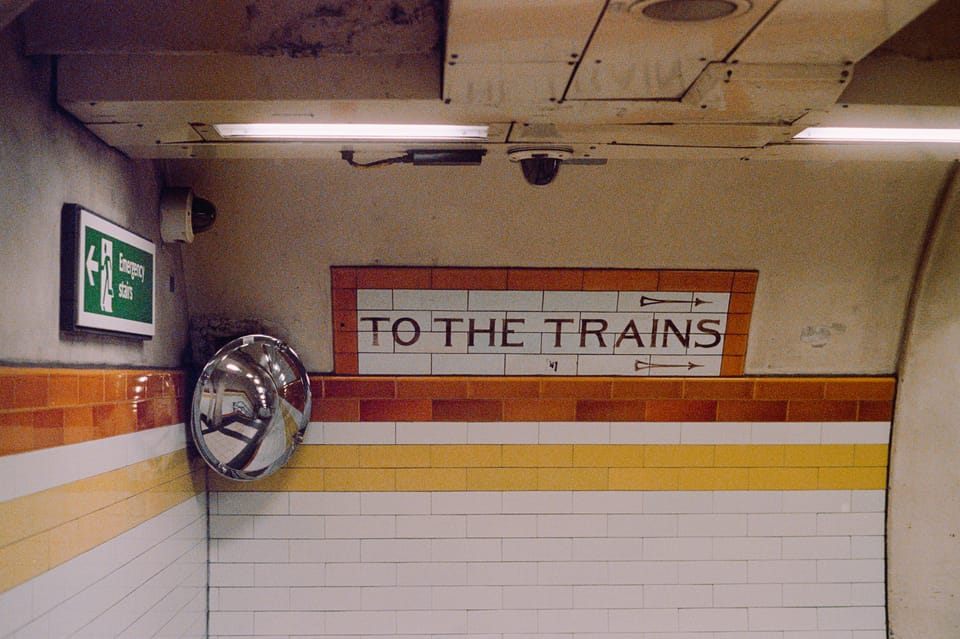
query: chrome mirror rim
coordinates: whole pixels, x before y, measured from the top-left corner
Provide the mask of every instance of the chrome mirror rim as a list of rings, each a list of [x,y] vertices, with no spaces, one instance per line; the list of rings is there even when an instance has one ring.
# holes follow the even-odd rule
[[[300,358],[288,344],[268,335],[253,334],[237,338],[222,347],[205,365],[194,387],[190,418],[190,432],[199,453],[209,467],[219,474],[232,480],[249,481],[263,478],[275,472],[286,463],[302,439],[310,418],[311,394],[308,374]],[[232,413],[223,415],[225,395],[233,395]],[[231,389],[224,387],[229,382],[238,388]]]

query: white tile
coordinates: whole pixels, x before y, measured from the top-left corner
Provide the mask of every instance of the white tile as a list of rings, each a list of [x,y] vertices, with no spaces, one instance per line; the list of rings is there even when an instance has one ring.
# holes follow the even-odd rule
[[[682,423],[678,422],[615,422],[610,424],[610,433],[611,443],[618,444],[677,444],[681,443]]]
[[[885,513],[879,512],[877,513],[853,513],[817,514],[817,535],[855,535],[864,536],[885,534]]]
[[[678,536],[707,536],[722,537],[726,536],[739,537],[747,535],[747,514],[679,514],[678,519]]]
[[[506,549],[501,550],[501,543],[505,546],[509,540],[473,538],[469,539],[434,539],[429,541],[431,549],[430,557],[432,561],[451,562],[464,561],[468,562],[479,561],[500,561],[502,556],[506,556]]]
[[[855,630],[850,633],[850,637],[853,639],[887,639],[887,634],[886,627],[882,629],[872,630]]]
[[[761,607],[778,607],[785,604],[781,593],[781,585],[777,584],[718,584],[713,587],[713,606],[718,607],[746,608]]]
[[[879,535],[872,537],[864,537],[858,536],[850,538],[850,559],[883,559],[885,550],[883,536]]]
[[[346,557],[347,561],[355,561],[360,559],[364,562],[418,562],[429,561],[431,556],[431,540],[399,539],[365,539],[359,541],[359,555],[354,559]],[[346,558],[333,556],[328,561],[337,560],[342,562]]]
[[[882,490],[856,490],[852,492],[852,506],[851,510],[854,512],[884,512],[886,507],[886,491]]]
[[[252,635],[254,632],[254,612],[227,612],[211,611],[209,615],[209,631],[211,635]]]
[[[397,633],[402,634],[424,633],[435,634],[462,634],[468,632],[468,616],[466,611],[441,610],[425,611],[400,611],[396,613]]]
[[[820,608],[816,610],[820,629],[829,630],[882,630],[885,626],[886,615],[884,607],[880,606],[873,607]]]
[[[817,562],[813,560],[756,560],[748,562],[748,579],[750,583],[811,583],[816,581],[817,569]]]
[[[813,491],[783,491],[783,511],[787,513],[841,513],[851,511],[852,495],[851,491],[843,490],[836,491],[817,490]]]
[[[707,560],[713,558],[713,541],[710,537],[700,538],[688,537],[690,538],[650,538],[643,540],[643,559],[648,560]]]
[[[35,616],[39,616],[40,611],[34,609],[33,603],[34,595],[34,579],[16,586],[0,594],[0,617],[3,621],[0,627],[0,632],[6,633],[29,623]]]
[[[515,586],[506,586],[502,587],[503,601],[503,608],[508,609],[567,609],[572,608],[574,603],[573,594],[573,586],[567,585],[519,585]]]
[[[573,538],[572,543],[572,558],[576,561],[597,561],[601,560],[614,561],[620,561],[641,560],[645,558],[645,544],[651,541],[638,538]]]
[[[643,596],[644,586],[638,585],[601,585],[591,586],[577,586],[573,588],[573,608],[602,609],[610,609],[619,608],[626,609],[643,607]]]
[[[661,632],[666,633],[675,633],[679,628],[678,609],[634,609],[632,610],[610,610],[608,614],[609,620],[609,631],[613,633],[633,633],[640,627],[647,633]]]
[[[609,618],[607,610],[580,609],[568,610],[538,610],[538,627],[540,632],[551,633],[573,632],[578,633],[603,633],[608,631],[609,625]]]
[[[209,534],[211,538],[229,538],[248,539],[253,537],[253,515],[211,515],[209,519]]]
[[[359,352],[358,357],[358,370],[361,375],[429,375],[431,371],[431,355],[424,353],[367,353]]]
[[[289,514],[288,494],[283,492],[216,492],[217,514],[221,515],[266,514]]]
[[[573,502],[572,491],[523,491],[519,492],[505,492],[502,496],[502,513],[521,513],[550,514],[571,513],[573,509]]]
[[[324,427],[324,444],[396,444],[396,424],[392,422],[325,422]]]
[[[537,533],[539,537],[588,537],[605,536],[607,532],[607,517],[599,514],[542,514],[537,516]]]
[[[803,536],[813,536],[817,534],[817,515],[813,513],[763,513],[761,514],[748,514],[748,536],[771,537],[792,535]]]
[[[254,564],[227,564],[214,563],[210,564],[209,581],[211,587],[227,586],[242,587],[251,587],[255,585],[254,576]]]
[[[681,433],[681,443],[688,444],[718,444],[722,445],[745,444],[751,443],[752,423],[748,422],[691,422],[682,424]]]
[[[592,585],[608,583],[610,579],[612,564],[605,561],[585,562],[559,561],[557,562],[542,562],[538,564],[538,583],[545,585]]]
[[[505,375],[512,376],[552,375],[557,376],[577,376],[577,355],[570,355],[552,354],[545,356],[538,354],[513,354],[507,353],[505,359]]]
[[[536,610],[472,610],[467,612],[467,630],[470,634],[487,633],[535,633],[539,632],[538,623],[538,615]]]
[[[402,422],[397,424],[396,429],[397,444],[467,444],[467,424],[463,422]]]
[[[240,565],[253,567],[253,583],[259,587],[309,587],[326,585],[326,577],[327,565],[320,563],[308,563],[298,561],[291,563],[269,563]]]
[[[360,561],[361,540],[326,539],[316,540],[295,540],[289,540],[290,548],[290,560],[311,563],[336,561],[345,562]]]
[[[291,515],[347,515],[360,513],[361,498],[360,493],[350,492],[289,492],[289,511]]]
[[[782,559],[851,559],[851,541],[849,537],[843,536],[822,536],[820,537],[784,537],[782,544]]]
[[[289,589],[291,610],[312,611],[330,611],[361,610],[361,595],[362,589],[358,587],[327,587],[297,587]],[[254,604],[255,609],[272,609],[264,605],[258,607]]]
[[[756,444],[821,444],[821,424],[817,422],[757,422],[752,425],[751,443]]]
[[[396,537],[401,538],[461,538],[466,536],[467,530],[467,516],[463,515],[398,515],[396,519]]]
[[[359,512],[365,515],[406,515],[429,514],[432,508],[432,497],[430,493],[424,492],[365,492],[360,495],[360,508]]]
[[[851,583],[822,584],[807,583],[809,584],[782,584],[783,600],[783,606],[791,607],[847,606],[851,604]]]
[[[716,491],[714,495],[713,512],[718,513],[778,513],[782,511],[783,491]]]
[[[573,513],[625,514],[642,513],[644,492],[640,491],[573,491]]]
[[[502,540],[503,561],[540,561],[547,562],[568,561],[572,560],[572,547],[574,539],[547,539],[509,538]]]
[[[326,537],[330,539],[368,539],[391,538],[396,537],[396,517],[392,515],[328,515],[324,517],[325,523]]]
[[[644,513],[713,513],[713,493],[708,491],[654,491],[645,494],[644,505]]]
[[[882,606],[886,604],[886,591],[885,584],[881,582],[875,583],[857,583],[851,584],[851,596],[850,605],[857,606]]]
[[[259,563],[263,562],[270,563],[285,562],[291,559],[290,544],[287,540],[220,539],[217,542],[217,560],[222,563],[246,563],[250,562]],[[312,561],[302,556],[301,560]]]
[[[467,310],[467,290],[415,289],[398,289],[393,291],[394,308],[398,309],[427,310]]]
[[[814,630],[818,628],[816,608],[787,608],[749,608],[749,630]]]
[[[225,587],[218,589],[219,593],[218,602],[220,611],[278,610],[286,610],[290,608],[290,588],[241,587],[237,588]]]
[[[850,560],[817,560],[817,581],[821,583],[842,582],[882,582],[885,577],[885,563],[883,559],[854,559]]]
[[[697,609],[683,609],[679,610],[678,624],[681,631],[709,632],[714,631],[744,631],[748,629],[747,609],[731,609],[711,608]]]
[[[466,520],[466,536],[473,537],[537,537],[537,515],[517,514],[480,514],[478,515],[467,515]]]
[[[614,561],[609,563],[609,584],[642,585],[648,584],[655,585],[675,585],[679,583],[679,562],[675,561]]]
[[[421,610],[438,609],[432,603],[432,588],[425,586],[373,586],[362,588],[361,606],[362,610]]]
[[[391,635],[399,631],[399,615],[404,613],[397,613],[390,611],[332,611],[324,613],[324,628],[326,633],[331,634],[356,635]],[[312,634],[317,630],[306,630],[289,634]]]
[[[618,293],[614,291],[543,291],[543,311],[591,311],[590,318],[596,312],[612,312],[617,310]]]
[[[493,291],[471,290],[469,294],[468,310],[538,311],[542,310],[543,295],[542,291]]]
[[[467,437],[468,443],[475,444],[537,444],[539,439],[539,424],[535,422],[481,422],[477,423],[468,423],[467,428]]]
[[[747,582],[747,561],[713,561],[682,561],[678,562],[680,584],[734,584]]]
[[[610,442],[610,424],[606,422],[541,422],[539,433],[539,443],[544,444],[606,444]]]
[[[492,354],[488,353],[452,354],[435,353],[430,356],[430,369],[429,374],[436,375],[505,375],[505,355],[497,353]],[[408,374],[425,374],[409,371]]]
[[[330,586],[390,586],[398,584],[398,563],[377,563],[373,562],[353,563],[331,563],[323,564],[325,572],[325,583]]]
[[[253,517],[254,537],[264,539],[317,539],[325,537],[325,522],[327,518],[321,515],[259,515]]]
[[[502,499],[506,493],[482,491],[478,492],[466,492],[452,491],[450,492],[437,492],[429,495],[431,502],[431,512],[435,514],[496,514],[502,512]]]
[[[323,436],[323,430],[324,424],[321,422],[310,421],[304,433],[303,439],[301,443],[307,445],[316,445],[324,443]]]
[[[713,588],[709,585],[644,585],[644,606],[648,608],[705,608],[713,605]]]
[[[520,562],[471,563],[466,565],[467,583],[473,585],[533,585],[538,583],[538,564],[534,562]]]
[[[429,588],[430,596],[430,607],[434,610],[480,610],[484,609],[493,610],[504,608],[504,600],[501,587],[497,586],[475,586],[446,586]]]
[[[608,516],[608,534],[612,537],[678,537],[680,515],[674,514],[613,514]]]
[[[357,289],[357,310],[391,310],[393,307],[393,289]]]
[[[821,443],[826,444],[890,444],[890,422],[827,422],[822,425]]]
[[[437,562],[424,563],[403,563],[397,564],[397,584],[401,586],[452,586],[473,584],[468,580],[467,571],[468,565],[498,565],[496,564],[469,564],[462,562]]]

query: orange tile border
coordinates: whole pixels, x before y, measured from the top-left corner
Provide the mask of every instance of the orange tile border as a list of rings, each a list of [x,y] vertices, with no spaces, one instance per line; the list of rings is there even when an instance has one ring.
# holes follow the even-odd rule
[[[186,413],[186,374],[179,370],[142,370],[0,367],[0,456],[68,444],[78,443],[182,422]]]
[[[316,375],[311,378],[314,421],[711,421],[723,422],[738,421],[891,421],[894,400],[872,399],[895,388],[893,377],[863,378],[655,378],[409,376],[379,377]],[[827,384],[843,389],[848,399],[830,400],[822,398]]]

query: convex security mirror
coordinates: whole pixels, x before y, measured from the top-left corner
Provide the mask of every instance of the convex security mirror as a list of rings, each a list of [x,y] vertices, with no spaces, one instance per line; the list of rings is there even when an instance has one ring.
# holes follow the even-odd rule
[[[266,335],[248,335],[231,341],[218,351],[205,366],[194,389],[191,416],[191,432],[201,455],[209,466],[223,476],[237,480],[255,480],[273,473],[287,461],[302,438],[310,417],[311,397],[308,375],[299,357],[289,346],[277,339]]]

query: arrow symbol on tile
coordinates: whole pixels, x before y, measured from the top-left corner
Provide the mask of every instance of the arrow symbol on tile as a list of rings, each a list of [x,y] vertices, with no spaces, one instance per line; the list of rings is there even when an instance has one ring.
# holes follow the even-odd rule
[[[669,364],[647,363],[637,360],[635,362],[635,371],[645,370],[657,368],[685,368],[688,370],[692,370],[696,368],[703,367],[704,365],[693,363],[695,362],[689,362],[685,364]]]
[[[641,307],[660,304],[667,304],[671,303],[682,304],[687,302],[687,300],[679,299],[661,299],[643,296],[641,298]],[[705,304],[711,303],[711,301],[700,298],[695,298],[693,302],[695,307]]]

